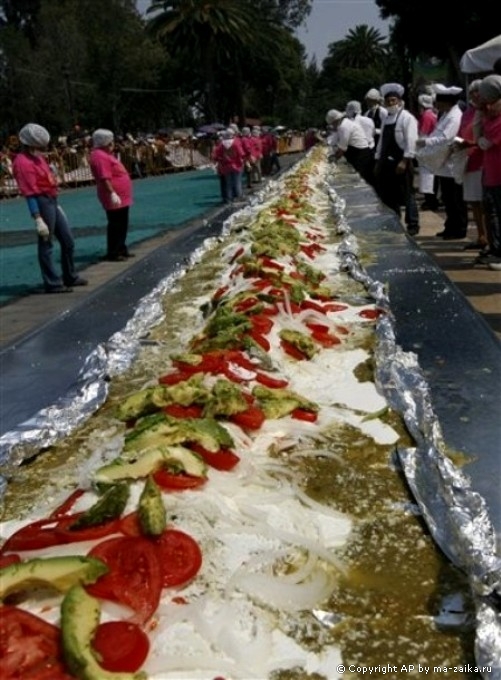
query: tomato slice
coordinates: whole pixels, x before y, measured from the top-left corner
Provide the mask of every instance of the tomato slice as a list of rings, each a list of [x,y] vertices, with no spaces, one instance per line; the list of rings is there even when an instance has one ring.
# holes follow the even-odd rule
[[[222,448],[215,452],[211,452],[207,450],[202,446],[195,443],[190,444],[190,448],[200,455],[209,466],[221,471],[227,471],[233,469],[238,463],[240,459],[235,453],[228,449]]]
[[[159,378],[159,384],[171,385],[175,385],[186,380],[190,378],[192,374],[191,372],[183,371],[176,371],[164,375]]]
[[[0,607],[0,677],[4,680],[30,679],[35,680],[71,680],[72,676],[66,672],[62,657],[62,652],[60,642],[60,630],[55,626],[32,614],[14,606],[5,605]]]
[[[311,335],[313,339],[325,347],[330,347],[341,343],[340,339],[335,336],[325,332],[319,331],[312,331]]]
[[[94,540],[118,532],[119,526],[116,520],[109,521],[97,526],[85,529],[71,530],[71,526],[83,513],[78,513],[71,515],[67,515],[57,518],[49,518],[35,521],[16,531],[5,543],[2,548],[2,552],[16,552],[28,550],[36,550],[58,545],[81,541]]]
[[[288,381],[284,379],[273,378],[273,377],[258,371],[255,380],[261,384],[272,389],[279,389],[287,387]]]
[[[257,332],[265,335],[269,333],[273,327],[274,323],[272,319],[268,316],[261,314],[257,314],[250,317],[250,319],[254,330]]]
[[[169,404],[168,406],[164,407],[163,411],[168,415],[173,417],[182,419],[187,418],[200,418],[204,408],[196,404],[188,406],[184,406],[177,404]]]
[[[377,319],[383,312],[383,310],[378,308],[374,308],[376,309],[367,309],[361,310],[358,314],[361,318],[370,319]]]
[[[327,309],[322,305],[319,303],[315,302],[311,300],[303,300],[301,303],[301,309],[305,310],[307,309],[316,311],[320,313],[325,314],[327,313]]]
[[[167,529],[157,538],[153,539],[153,543],[157,549],[162,572],[163,587],[173,587],[182,585],[193,579],[201,568],[202,562],[202,553],[198,544],[192,537],[182,531],[171,529]]]
[[[306,355],[294,345],[285,340],[281,339],[280,344],[285,353],[293,358],[298,360],[302,360],[306,359]]]
[[[162,490],[177,490],[177,491],[196,488],[205,484],[208,478],[199,476],[189,475],[183,472],[179,473],[172,473],[165,469],[161,468],[152,475],[154,480]]]
[[[66,500],[62,503],[50,514],[50,518],[58,518],[67,515],[71,510],[79,498],[83,496],[85,492],[83,489],[77,489],[71,493]]]
[[[267,338],[259,332],[253,328],[249,333],[252,338],[261,348],[267,352],[270,350],[271,345]]]
[[[139,670],[148,656],[150,645],[149,639],[145,632],[136,624],[124,621],[111,621],[100,624],[97,628],[92,643],[93,650],[100,656],[100,664],[106,671],[122,673],[133,673]]]
[[[91,595],[123,604],[134,610],[135,614],[133,621],[140,624],[146,623],[158,608],[162,586],[162,570],[157,549],[151,541],[142,537],[119,536],[110,538],[98,544],[90,550],[89,555],[102,560],[108,567],[110,571],[98,579],[96,583],[85,586]]]
[[[318,415],[316,412],[305,409],[299,408],[295,408],[290,414],[291,417],[295,419],[307,422],[316,422],[318,419]]]
[[[120,519],[120,531],[127,536],[137,537],[138,536],[142,536],[143,534],[140,523],[138,513],[134,511],[126,515]]]
[[[258,407],[251,406],[250,408],[246,410],[231,416],[230,420],[244,429],[256,430],[260,428],[266,418],[264,412]]]
[[[11,565],[12,564],[18,563],[21,561],[21,557],[17,554],[13,553],[12,554],[4,555],[0,555],[0,569]]]

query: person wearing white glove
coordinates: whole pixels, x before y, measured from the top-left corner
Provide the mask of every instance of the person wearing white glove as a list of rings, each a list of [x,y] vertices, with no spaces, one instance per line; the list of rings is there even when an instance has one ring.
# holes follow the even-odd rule
[[[106,260],[115,262],[123,261],[132,256],[126,244],[129,222],[129,209],[133,202],[132,195],[132,182],[127,170],[114,153],[115,149],[114,135],[112,131],[105,129],[96,129],[92,136],[92,150],[90,156],[90,166],[92,174],[96,182],[97,196],[107,215],[107,245]]]
[[[42,152],[47,146],[50,140],[49,132],[43,127],[35,123],[29,123],[21,129],[18,136],[22,146],[13,163],[13,173],[20,192],[26,199],[30,213],[34,220],[38,238],[38,259],[45,292],[50,293],[70,292],[74,286],[84,286],[88,282],[78,275],[75,269],[73,256],[74,250],[74,240],[66,216],[58,203],[58,189],[55,177]],[[62,277],[55,267],[53,256],[53,239],[59,242],[61,253]]]
[[[50,239],[50,232],[49,228],[45,222],[42,217],[38,216],[39,217],[35,217],[35,221],[36,229],[38,234],[42,239],[46,240]]]

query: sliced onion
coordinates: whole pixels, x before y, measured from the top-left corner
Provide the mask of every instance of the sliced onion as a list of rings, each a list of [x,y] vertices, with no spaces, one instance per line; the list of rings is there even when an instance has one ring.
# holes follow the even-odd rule
[[[297,584],[293,584],[282,581],[280,577],[275,577],[264,574],[249,574],[241,571],[233,576],[231,580],[233,587],[262,602],[275,608],[287,611],[297,611],[311,609],[327,599],[333,588],[333,578],[322,569],[316,569],[308,581]]]

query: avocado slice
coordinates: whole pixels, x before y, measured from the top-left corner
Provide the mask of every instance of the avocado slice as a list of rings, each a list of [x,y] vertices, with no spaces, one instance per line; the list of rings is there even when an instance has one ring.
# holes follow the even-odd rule
[[[259,401],[260,405],[268,419],[272,419],[281,418],[289,414],[297,408],[303,408],[310,411],[316,412],[320,409],[317,404],[288,389],[272,389],[261,385],[257,385],[253,388],[252,393]]]
[[[156,411],[172,402],[164,386],[159,385],[142,390],[135,393],[126,398],[117,408],[116,415],[118,419],[125,422],[139,417],[146,414]]]
[[[195,418],[179,419],[163,415],[149,416],[139,421],[133,431],[125,437],[124,455],[128,458],[134,453],[149,449],[176,445],[188,442],[197,442],[208,450],[214,452],[223,447],[230,447],[234,444],[227,431],[213,418]]]
[[[64,598],[61,607],[61,623],[62,641],[64,657],[70,671],[81,680],[148,680],[145,672],[128,673],[107,671],[100,666],[96,653],[92,650],[92,642],[96,629],[99,624],[101,611],[99,601],[91,596],[80,585],[75,585],[68,592]]]
[[[288,342],[299,350],[310,360],[318,351],[318,347],[312,339],[299,331],[288,329],[284,329],[279,332],[280,338]]]
[[[49,585],[60,591],[64,592],[77,583],[94,583],[99,577],[108,572],[107,566],[99,560],[91,557],[77,556],[59,556],[46,558],[35,558],[12,564],[0,570],[0,600],[15,592],[23,591],[43,585]]]
[[[129,496],[129,487],[127,483],[123,482],[124,483],[116,484],[107,489],[100,499],[77,519],[69,528],[71,530],[76,530],[96,526],[119,517],[125,509]]]
[[[118,458],[111,463],[98,469],[94,474],[94,481],[98,483],[129,479],[136,479],[147,476],[159,469],[164,465],[173,465],[191,475],[202,476],[206,474],[207,467],[203,460],[196,454],[188,449],[181,446],[165,446],[158,445],[139,454],[137,459],[132,461]]]
[[[162,534],[166,527],[166,510],[163,501],[160,489],[151,476],[148,476],[139,500],[138,510],[139,522],[144,535],[155,536]]]

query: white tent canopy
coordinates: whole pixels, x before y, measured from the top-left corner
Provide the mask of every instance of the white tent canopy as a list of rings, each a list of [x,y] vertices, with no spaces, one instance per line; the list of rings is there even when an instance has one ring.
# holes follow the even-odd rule
[[[471,74],[488,72],[492,72],[494,63],[496,59],[501,58],[501,34],[480,45],[465,52],[460,61],[460,67],[462,72],[466,74]]]

